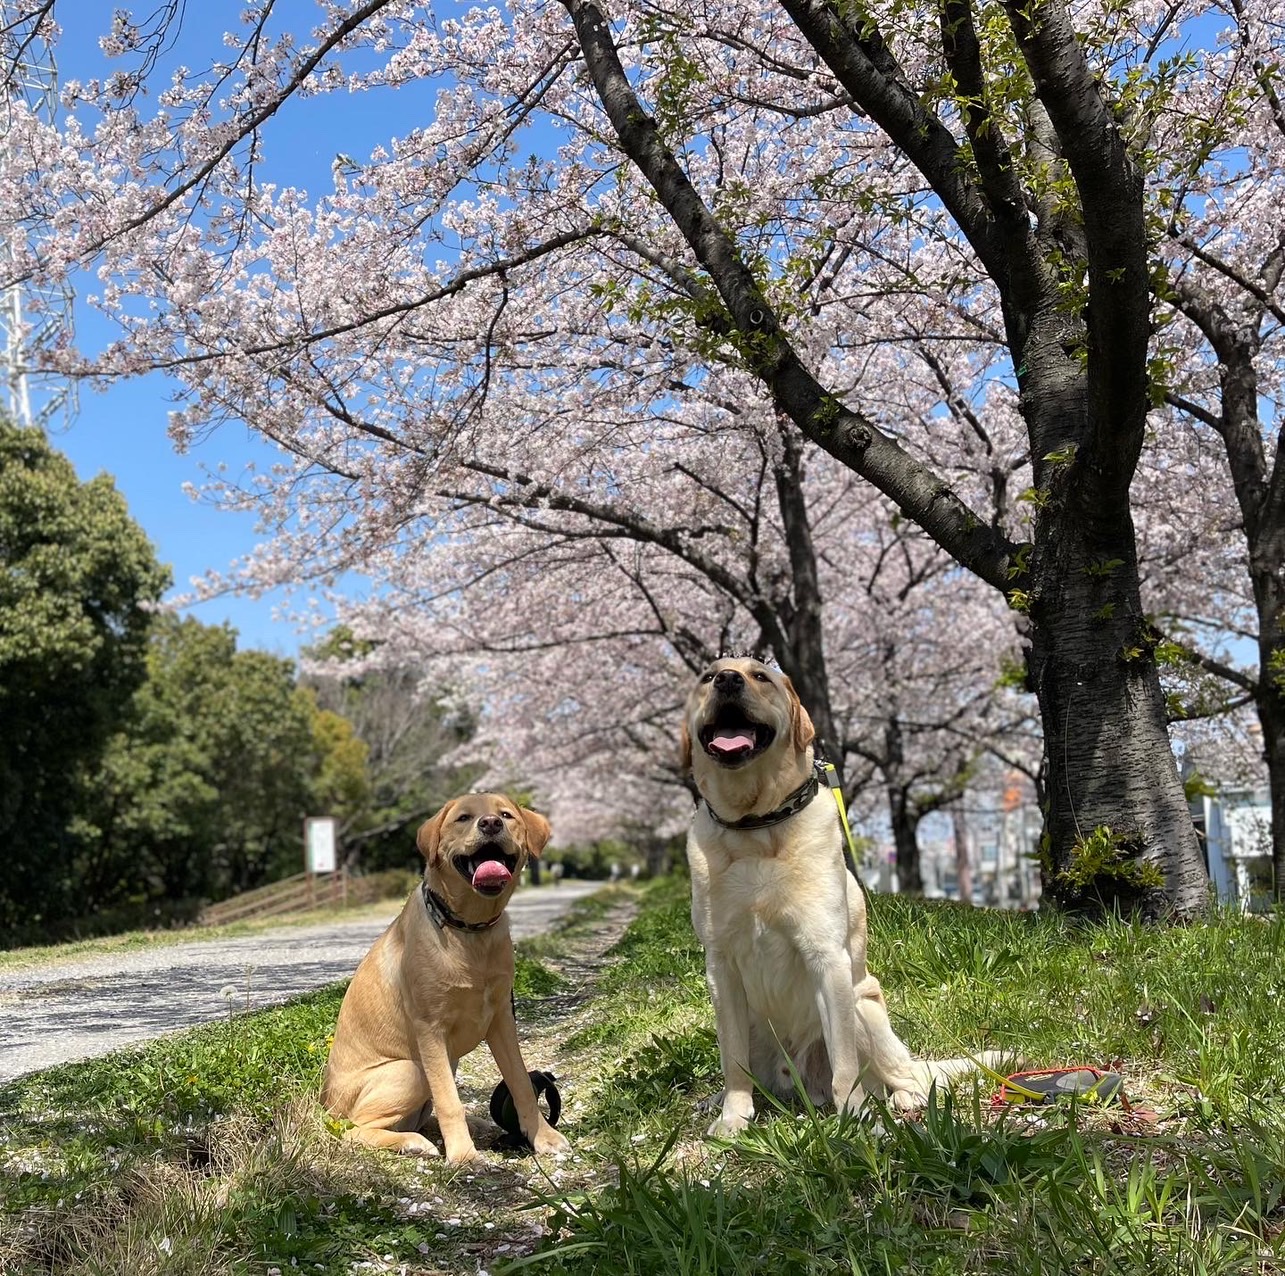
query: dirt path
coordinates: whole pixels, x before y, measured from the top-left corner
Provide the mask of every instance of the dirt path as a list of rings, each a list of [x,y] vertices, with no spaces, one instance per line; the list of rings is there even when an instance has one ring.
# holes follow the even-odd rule
[[[591,1054],[567,1052],[566,1044],[597,1015],[596,986],[608,952],[624,933],[637,911],[633,900],[624,899],[576,933],[559,935],[557,955],[543,960],[570,983],[562,992],[548,997],[518,999],[516,1006],[523,1055],[528,1067],[555,1073],[563,1101],[562,1123],[573,1143],[569,1156],[541,1160],[508,1152],[490,1152],[500,1135],[486,1115],[497,1072],[487,1051],[479,1048],[460,1062],[458,1081],[476,1143],[487,1154],[485,1168],[453,1174],[436,1161],[419,1162],[411,1174],[419,1181],[398,1204],[412,1218],[433,1217],[446,1220],[424,1251],[432,1255],[426,1265],[372,1264],[374,1272],[411,1272],[428,1276],[465,1276],[532,1252],[546,1231],[545,1210],[532,1208],[533,1197],[600,1190],[614,1179],[614,1170],[576,1130],[578,1114],[600,1081]],[[460,1233],[471,1234],[470,1240],[456,1240]]]
[[[605,956],[625,932],[638,909],[631,900],[622,900],[580,933],[559,938],[559,955],[547,961],[570,985],[564,990],[551,996],[518,999],[515,1005],[524,1059],[530,1068],[552,1070],[561,1080],[566,1064],[564,1045],[595,1013],[592,1006],[598,976],[605,963]],[[460,1080],[462,1092],[476,1088],[476,1098],[487,1099],[494,1084],[494,1065],[485,1051],[478,1051],[461,1061]],[[575,1113],[575,1078],[567,1076],[563,1089],[569,1115]],[[479,1109],[486,1112],[485,1101]]]
[[[265,1007],[350,976],[366,951],[401,907],[392,903],[384,916],[316,925],[277,927],[244,937],[203,940],[54,961],[45,966],[0,971],[0,1082],[55,1064],[103,1054],[120,1047],[204,1023],[228,1013],[221,989],[235,986],[237,1006]],[[518,891],[508,907],[515,940],[545,932],[576,900],[599,889],[602,883],[571,880],[552,888]]]

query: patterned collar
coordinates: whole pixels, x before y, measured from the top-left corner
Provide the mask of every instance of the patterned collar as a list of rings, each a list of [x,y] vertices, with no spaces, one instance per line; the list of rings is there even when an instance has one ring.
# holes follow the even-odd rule
[[[484,931],[496,925],[503,914],[503,909],[490,920],[476,923],[468,923],[454,914],[444,900],[429,888],[426,878],[422,883],[422,893],[428,914],[440,930],[447,926],[466,931]]]
[[[765,814],[747,816],[735,821],[726,821],[714,811],[708,800],[704,801],[705,808],[713,820],[722,827],[734,830],[748,830],[769,827],[785,821],[807,807],[819,792],[819,781],[815,771],[803,784],[789,795],[781,806]]]

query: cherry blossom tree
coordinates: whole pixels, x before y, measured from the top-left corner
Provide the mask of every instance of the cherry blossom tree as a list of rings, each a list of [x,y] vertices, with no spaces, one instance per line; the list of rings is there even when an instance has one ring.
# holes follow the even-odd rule
[[[1174,320],[1160,349],[1167,362],[1164,385],[1166,403],[1191,431],[1194,447],[1214,445],[1221,453],[1237,519],[1224,515],[1224,536],[1210,539],[1226,548],[1230,529],[1247,586],[1211,601],[1226,614],[1220,632],[1240,633],[1257,645],[1256,672],[1211,655],[1208,643],[1197,642],[1188,653],[1194,663],[1222,677],[1249,699],[1255,710],[1271,789],[1275,887],[1278,899],[1285,885],[1285,465],[1279,444],[1285,389],[1285,228],[1281,216],[1281,160],[1285,153],[1285,106],[1280,87],[1285,14],[1279,5],[1255,6],[1232,0],[1225,9],[1230,19],[1218,54],[1180,82],[1180,110],[1164,121],[1158,142],[1173,152],[1177,194],[1165,221],[1164,317]]]
[[[16,275],[98,269],[101,305],[123,324],[122,340],[92,362],[63,350],[56,366],[71,374],[118,375],[164,367],[180,379],[186,402],[172,422],[177,444],[227,419],[245,420],[284,449],[283,465],[217,496],[261,509],[278,536],[249,569],[255,584],[361,566],[382,583],[396,578],[411,543],[454,535],[461,506],[544,527],[551,511],[612,525],[619,457],[630,456],[630,495],[647,514],[644,544],[687,563],[715,532],[672,476],[704,447],[718,475],[757,462],[742,441],[724,456],[715,384],[787,424],[762,475],[786,476],[803,436],[872,486],[1022,618],[1045,741],[1045,856],[1053,893],[1071,905],[1086,901],[1067,875],[1089,829],[1111,829],[1120,895],[1186,913],[1203,906],[1205,881],[1172,755],[1129,495],[1154,402],[1167,396],[1209,430],[1211,375],[1193,364],[1191,386],[1154,355],[1153,319],[1175,309],[1212,344],[1180,282],[1203,250],[1248,279],[1270,327],[1277,278],[1255,274],[1196,224],[1222,210],[1254,271],[1269,259],[1242,221],[1271,201],[1228,198],[1246,119],[1272,118],[1271,68],[1281,27],[1268,0],[1232,14],[1245,56],[1225,56],[1213,38],[1222,11],[1201,3],[973,4],[842,6],[817,2],[616,5],[609,15],[589,0],[444,13],[369,0],[321,5],[314,30],[290,29],[271,4],[254,5],[207,73],[181,69],[145,100],[172,26],[117,16],[108,42],[126,69],[102,82],[65,85],[69,116],[56,131],[16,111],[0,176],[0,207]],[[359,159],[336,155],[330,192],[317,198],[265,178],[274,120],[287,102],[400,87],[435,88],[435,105]],[[775,616],[801,667],[819,676],[805,616]],[[776,563],[797,578],[804,543],[787,532]],[[1210,122],[1204,146],[1190,146],[1192,119]]]
[[[488,766],[488,783],[530,785],[554,806],[558,825],[605,836],[622,817],[645,810],[666,829],[690,812],[690,799],[677,763],[675,728],[692,677],[720,649],[749,649],[777,659],[799,686],[855,806],[873,818],[871,794],[887,795],[903,890],[920,889],[916,828],[923,815],[956,796],[978,754],[1004,745],[1013,717],[995,702],[1003,649],[1017,638],[1003,607],[883,501],[873,500],[851,473],[820,453],[805,468],[794,441],[767,406],[724,396],[701,419],[739,403],[704,454],[691,438],[663,477],[677,492],[664,503],[701,529],[698,548],[670,539],[635,498],[497,504],[490,489],[454,490],[453,520],[427,547],[407,546],[379,596],[358,607],[338,600],[376,662],[415,654],[416,668],[431,668],[430,683],[461,682],[485,713],[465,760]],[[642,483],[633,454],[616,460],[608,487],[626,492]],[[961,654],[954,627],[966,623],[974,642]]]
[[[836,587],[830,595],[836,653],[830,662],[832,681],[848,690],[841,714],[845,726],[844,749],[869,770],[885,799],[895,852],[899,890],[916,893],[922,890],[917,829],[924,818],[963,797],[988,759],[1037,773],[1041,741],[1028,697],[1011,694],[1017,660],[1017,634],[999,599],[919,534],[894,521],[865,532],[865,562],[847,561],[847,588]],[[863,786],[856,786],[857,810],[869,807],[860,801]]]

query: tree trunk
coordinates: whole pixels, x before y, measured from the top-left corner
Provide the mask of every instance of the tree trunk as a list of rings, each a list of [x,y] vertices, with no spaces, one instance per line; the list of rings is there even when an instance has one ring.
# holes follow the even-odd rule
[[[1045,893],[1054,901],[1072,910],[1139,909],[1147,916],[1191,916],[1208,906],[1208,885],[1193,824],[1168,740],[1163,697],[1154,655],[1155,635],[1142,613],[1133,528],[1126,514],[1107,520],[1090,515],[1073,501],[1041,518],[1031,569],[1029,670],[1044,724],[1047,807],[1041,849]]]
[[[1263,736],[1263,750],[1268,772],[1272,815],[1273,898],[1278,902],[1285,898],[1285,578],[1281,573],[1282,552],[1285,547],[1285,527],[1270,536],[1272,544],[1264,558],[1264,567],[1274,559],[1275,569],[1256,570],[1258,562],[1250,559],[1259,617],[1259,682],[1256,705]]]
[[[972,863],[969,848],[966,816],[958,803],[951,807],[952,824],[955,848],[955,856],[958,896],[961,901],[969,904],[973,903]]]
[[[922,896],[923,888],[917,832],[920,819],[909,800],[909,796],[905,789],[889,785],[888,798],[895,853],[895,860],[899,895]]]
[[[650,879],[664,875],[669,870],[669,840],[655,836],[647,840],[645,847],[645,854],[644,875]]]
[[[911,800],[909,786],[901,782],[904,760],[904,745],[900,720],[893,715],[884,724],[884,774],[886,779],[890,821],[893,837],[899,894],[919,896],[924,892],[917,836],[921,814]]]

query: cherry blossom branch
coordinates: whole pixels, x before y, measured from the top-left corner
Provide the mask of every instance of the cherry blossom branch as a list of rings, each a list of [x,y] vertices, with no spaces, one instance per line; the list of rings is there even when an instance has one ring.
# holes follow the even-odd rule
[[[543,509],[567,511],[592,520],[597,526],[582,533],[586,539],[616,537],[656,545],[692,567],[722,592],[742,605],[761,627],[767,645],[780,654],[793,650],[787,616],[781,615],[782,600],[770,597],[757,580],[759,517],[757,511],[752,518],[746,544],[747,564],[744,580],[710,557],[696,550],[689,542],[710,529],[662,528],[640,514],[568,494],[564,489],[537,482],[530,476],[475,460],[464,462],[473,471],[523,488],[521,492],[510,491],[481,494],[446,488],[437,489],[436,495],[465,503],[484,505],[534,530],[569,537],[578,534],[565,528],[554,528],[529,512]],[[824,718],[829,711],[818,705],[817,710]],[[761,492],[763,484],[754,485]]]
[[[1168,228],[1170,238],[1187,250],[1197,259],[1232,282],[1260,303],[1264,311],[1271,314],[1279,322],[1285,325],[1285,310],[1268,289],[1247,276],[1230,263],[1220,258],[1197,243],[1194,239],[1180,231],[1176,224],[1171,222]],[[1283,233],[1277,247],[1264,263],[1263,268],[1264,275],[1274,268],[1278,271],[1277,261],[1280,253],[1285,251],[1285,233]]]
[[[721,589],[750,608],[762,599],[748,597],[740,581],[715,561],[693,549],[686,541],[682,529],[668,526],[662,527],[641,515],[580,497],[519,472],[473,459],[467,462],[467,468],[479,474],[516,485],[522,491],[493,493],[486,495],[442,489],[438,494],[448,498],[485,503],[498,511],[507,506],[564,511],[581,515],[636,540],[654,544],[669,551],[698,570]]]
[[[1285,500],[1285,473],[1278,454],[1270,481],[1258,412],[1258,378],[1253,359],[1261,344],[1256,323],[1252,331],[1231,322],[1221,305],[1188,278],[1178,278],[1172,286],[1176,305],[1206,335],[1220,362],[1221,413],[1216,427],[1224,440],[1235,491],[1252,549],[1261,531],[1275,527]]]
[[[306,348],[331,339],[372,328],[388,320],[398,320],[462,292],[471,284],[485,279],[498,278],[569,246],[606,233],[601,227],[585,226],[563,232],[508,257],[461,270],[440,287],[413,298],[363,312],[351,321],[329,325],[323,328],[286,334],[277,340],[235,347],[230,336],[228,347],[155,361],[151,366],[161,370],[173,370],[231,356],[238,358],[253,357]],[[84,375],[102,376],[101,371]]]
[[[203,183],[246,137],[251,135],[276,113],[304,84],[329,53],[339,46],[371,17],[391,4],[394,0],[366,0],[321,40],[317,47],[301,60],[286,83],[263,104],[227,130],[228,136],[206,159],[194,166],[189,176],[148,205],[144,210],[131,216],[108,232],[91,240],[81,250],[82,257],[89,258],[122,237],[154,220]],[[12,277],[10,282],[26,282],[35,274],[34,270]]]
[[[1008,281],[1010,263],[997,238],[994,217],[983,196],[967,178],[958,143],[941,122],[926,109],[866,11],[821,0],[782,0],[782,7],[857,104],[874,120],[925,176],[963,232],[992,278],[1003,288]]]
[[[674,471],[682,474],[699,487],[709,492],[734,510],[745,520],[746,524],[752,526],[755,521],[755,515],[740,501],[720,488],[718,484],[695,473],[692,469],[681,462],[675,462],[672,467]]]
[[[25,23],[31,22],[25,33],[6,53],[4,59],[6,67],[2,82],[6,92],[12,91],[13,82],[18,69],[30,47],[42,37],[42,30],[47,20],[52,18],[56,0],[43,0],[29,10],[20,12],[0,29],[0,36],[9,37]]]
[[[604,14],[592,0],[562,0],[573,20],[594,86],[625,152],[649,182],[704,268],[709,272],[738,334],[740,352],[780,405],[806,435],[888,495],[964,565],[998,589],[1006,588],[1005,568],[1016,547],[972,511],[944,481],[861,414],[846,407],[824,389],[804,367],[749,269],[659,135],[655,122],[644,111],[623,70]]]
[[[1276,90],[1276,86],[1279,68],[1267,68],[1260,58],[1254,58],[1252,65],[1259,84],[1269,105],[1274,123],[1278,131],[1285,137],[1285,105]],[[1244,9],[1243,0],[1230,0],[1230,5],[1237,22],[1238,33],[1243,46],[1247,46],[1250,42],[1247,16]]]
[[[778,100],[763,99],[751,95],[732,92],[728,99],[759,110],[763,110],[798,120],[819,118],[823,116],[841,111],[852,114],[857,105],[847,93],[831,97],[811,106],[797,106]]]
[[[717,655],[686,625],[672,623],[672,614],[662,607],[653,590],[641,572],[628,569],[619,559],[610,545],[604,545],[604,553],[635,588],[656,621],[658,634],[667,639],[670,645],[690,671],[695,674]]]
[[[1170,725],[1226,718],[1234,714],[1239,710],[1255,703],[1255,696],[1242,693],[1216,705],[1200,706],[1181,705],[1178,710],[1167,714],[1167,720]]]
[[[1223,429],[1223,422],[1222,417],[1199,404],[1173,391],[1165,391],[1165,402],[1202,423],[1221,434]]]
[[[706,308],[708,315],[705,321],[707,327],[716,332],[725,332],[729,329],[725,323],[719,324],[720,317],[713,308],[717,306],[717,296],[680,262],[662,252],[639,236],[618,228],[603,228],[602,233],[608,235],[657,268],[677,287],[693,301]]]
[[[1207,655],[1178,638],[1166,635],[1164,641],[1179,649],[1183,657],[1188,663],[1198,667],[1213,675],[1242,689],[1252,697],[1258,694],[1260,687],[1259,679],[1245,672]]]

